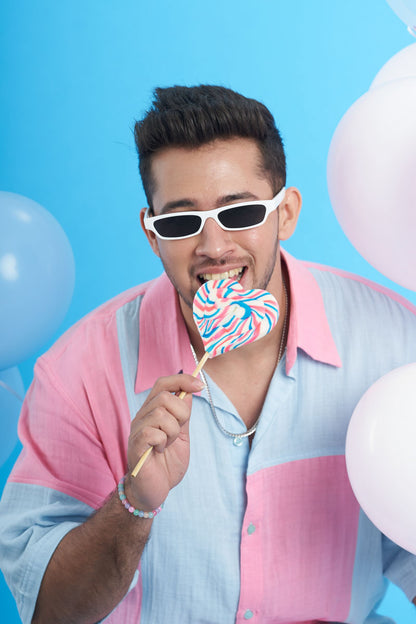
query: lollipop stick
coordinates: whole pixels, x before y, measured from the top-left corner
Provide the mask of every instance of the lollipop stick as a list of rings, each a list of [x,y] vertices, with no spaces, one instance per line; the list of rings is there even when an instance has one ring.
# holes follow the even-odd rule
[[[138,462],[132,472],[132,477],[136,477],[139,472],[144,464],[146,460],[154,448],[151,446],[146,450],[140,458]]]
[[[138,462],[132,472],[132,476],[136,477],[139,472],[150,454],[152,453],[153,447],[149,447],[143,454],[140,458]],[[195,377],[197,376],[205,364],[209,356],[208,352],[205,352],[203,356],[195,369],[192,373],[192,376]],[[185,397],[187,393],[183,390],[178,396],[181,400]]]
[[[203,357],[201,359],[194,371],[193,371],[191,376],[196,377],[202,369],[206,362],[209,357],[209,356],[208,352],[205,352]],[[187,392],[183,391],[178,395],[180,399],[183,399],[186,395],[186,393]]]

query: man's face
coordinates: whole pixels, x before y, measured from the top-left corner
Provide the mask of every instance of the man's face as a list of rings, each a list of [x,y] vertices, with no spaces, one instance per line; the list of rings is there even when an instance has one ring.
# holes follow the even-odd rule
[[[167,274],[179,294],[182,311],[188,317],[195,293],[204,281],[221,277],[233,277],[239,280],[244,288],[265,288],[278,297],[280,290],[280,270],[278,234],[278,211],[273,211],[262,226],[242,231],[225,231],[212,219],[207,220],[201,233],[187,239],[171,240],[158,239],[151,231],[146,233],[154,251],[160,257]],[[219,140],[195,149],[181,148],[169,148],[156,155],[152,163],[152,173],[156,184],[153,199],[154,215],[166,213],[168,203],[176,202],[174,208],[168,208],[169,212],[192,210],[203,211],[243,201],[272,199],[273,191],[260,166],[261,160],[259,149],[252,139],[234,138],[227,140]]]

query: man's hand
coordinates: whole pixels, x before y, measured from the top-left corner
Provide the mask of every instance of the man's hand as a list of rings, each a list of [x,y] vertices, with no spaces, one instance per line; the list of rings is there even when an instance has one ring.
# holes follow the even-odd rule
[[[127,476],[125,485],[127,498],[136,507],[145,511],[149,511],[159,506],[166,498],[170,490],[180,482],[185,474],[189,463],[189,420],[191,412],[192,393],[200,391],[205,386],[200,380],[185,374],[179,374],[158,379],[143,405],[132,422],[128,445],[128,464],[130,473],[143,453],[151,446],[155,448],[147,459],[137,477]],[[188,394],[181,400],[177,395],[183,390]]]
[[[150,532],[152,520],[135,518],[124,509],[115,492],[105,504],[85,522],[68,532],[58,545],[50,561],[43,578],[32,623],[86,624],[100,620],[113,610],[127,592]],[[203,384],[190,375],[176,375],[159,379],[132,423],[128,449],[128,465],[132,468],[150,445],[155,447],[136,479],[128,476],[125,483],[127,499],[138,508],[146,511],[158,507],[165,499],[170,490],[184,477],[189,461],[189,425],[192,397],[187,395],[183,400],[174,395],[183,390],[189,394],[202,390]]]

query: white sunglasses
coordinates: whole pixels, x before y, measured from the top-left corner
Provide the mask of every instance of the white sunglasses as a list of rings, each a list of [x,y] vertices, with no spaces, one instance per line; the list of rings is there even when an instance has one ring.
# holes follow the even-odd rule
[[[270,200],[244,202],[205,211],[192,211],[178,212],[157,216],[149,217],[149,208],[144,219],[144,225],[146,229],[152,231],[161,239],[172,240],[188,238],[199,234],[202,230],[207,219],[213,218],[223,230],[236,231],[254,228],[263,224],[271,212],[276,209],[283,200],[285,195],[285,186]]]

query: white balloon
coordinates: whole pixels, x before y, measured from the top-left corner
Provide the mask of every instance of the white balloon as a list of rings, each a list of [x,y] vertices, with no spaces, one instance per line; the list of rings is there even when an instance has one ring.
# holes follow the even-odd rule
[[[398,16],[408,27],[409,32],[416,36],[416,0],[387,0],[388,3],[393,10]]]
[[[416,364],[410,364],[394,370],[381,378],[367,391],[359,402],[354,412],[349,425],[346,442],[346,458],[348,475],[355,495],[361,507],[373,523],[389,538],[410,552],[416,554],[416,497],[414,493],[416,478],[416,454],[415,450],[416,430]]]
[[[416,77],[416,42],[400,51],[391,58],[385,64],[376,75],[370,87],[371,88],[378,87],[388,82],[409,77]]]
[[[416,82],[416,77],[390,82],[368,92],[356,101],[343,117],[335,131],[329,150],[327,172],[329,193],[335,213],[346,235],[362,256],[371,264],[390,279],[405,287],[416,290]]]

